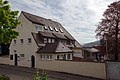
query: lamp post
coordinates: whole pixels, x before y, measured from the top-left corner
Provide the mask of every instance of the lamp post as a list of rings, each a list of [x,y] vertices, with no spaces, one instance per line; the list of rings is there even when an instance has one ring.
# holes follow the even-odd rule
[[[106,60],[108,60],[108,50],[107,52],[108,45],[108,41],[106,37]]]
[[[105,60],[108,60],[108,33],[105,33],[105,47],[106,45],[105,50],[106,48],[105,56]]]

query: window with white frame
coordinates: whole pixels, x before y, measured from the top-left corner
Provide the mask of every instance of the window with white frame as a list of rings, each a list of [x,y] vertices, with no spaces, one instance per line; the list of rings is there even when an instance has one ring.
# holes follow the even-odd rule
[[[43,57],[43,55],[40,55],[41,60]]]
[[[52,43],[56,42],[55,41],[55,39],[52,39]]]
[[[41,25],[35,25],[36,29],[36,31],[43,31],[43,26]]]
[[[49,59],[49,55],[47,55],[47,59]]]
[[[52,59],[52,55],[49,55],[49,58]]]
[[[66,60],[66,54],[63,55],[63,60]]]
[[[46,55],[43,55],[44,60],[46,57]]]
[[[48,38],[48,43],[51,43],[51,38]]]
[[[69,60],[71,56],[70,54],[67,54],[67,59]]]
[[[44,38],[44,43],[47,43],[47,38]]]

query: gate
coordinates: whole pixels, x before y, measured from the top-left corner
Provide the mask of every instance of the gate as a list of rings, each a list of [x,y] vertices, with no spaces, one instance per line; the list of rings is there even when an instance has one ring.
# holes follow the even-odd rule
[[[106,63],[106,70],[107,76],[107,80],[120,80],[120,62],[116,62],[108,61]]]

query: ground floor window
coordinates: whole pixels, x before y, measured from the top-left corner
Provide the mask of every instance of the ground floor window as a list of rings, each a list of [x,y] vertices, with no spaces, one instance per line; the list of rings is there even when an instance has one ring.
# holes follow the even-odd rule
[[[13,60],[13,55],[10,55],[10,60]]]
[[[52,60],[52,55],[50,54],[41,54],[40,57],[41,59],[46,60]]]
[[[70,54],[67,54],[67,59],[70,59]]]

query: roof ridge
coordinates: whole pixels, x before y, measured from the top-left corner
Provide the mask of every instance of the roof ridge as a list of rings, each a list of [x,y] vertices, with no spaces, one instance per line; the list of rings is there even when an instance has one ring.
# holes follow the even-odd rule
[[[34,16],[47,20],[49,20],[45,18],[40,16],[36,15],[33,14],[28,12],[23,11],[20,13],[23,13],[24,15],[24,13]]]

